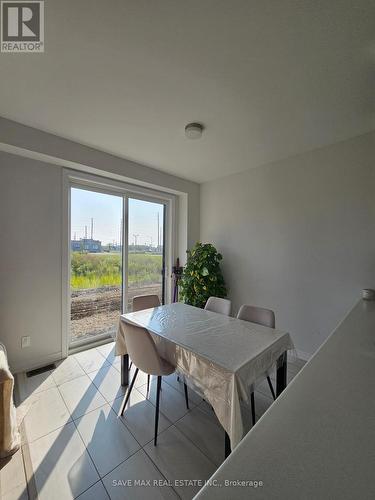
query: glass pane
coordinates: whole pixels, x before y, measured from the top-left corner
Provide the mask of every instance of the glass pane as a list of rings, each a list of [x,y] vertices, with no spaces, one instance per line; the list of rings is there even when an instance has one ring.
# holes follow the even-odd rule
[[[157,294],[161,302],[163,302],[163,272],[164,232],[164,205],[157,203],[129,198],[128,225],[128,280],[127,311],[131,311],[133,297],[137,295],[142,295]]]
[[[82,189],[72,188],[71,193],[71,329],[71,343],[84,340],[95,340],[99,337],[114,335],[122,309],[122,224],[123,202],[122,197],[90,191]]]

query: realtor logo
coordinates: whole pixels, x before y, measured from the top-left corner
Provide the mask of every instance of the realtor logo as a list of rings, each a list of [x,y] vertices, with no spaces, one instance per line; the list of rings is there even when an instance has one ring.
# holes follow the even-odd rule
[[[44,52],[44,1],[1,1],[1,52],[18,52],[22,53],[29,52]]]

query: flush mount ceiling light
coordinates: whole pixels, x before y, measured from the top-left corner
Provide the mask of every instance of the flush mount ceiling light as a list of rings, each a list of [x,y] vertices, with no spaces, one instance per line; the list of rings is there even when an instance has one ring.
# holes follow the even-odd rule
[[[187,138],[192,139],[201,139],[204,128],[202,124],[198,123],[190,123],[186,125],[185,130],[185,134]]]

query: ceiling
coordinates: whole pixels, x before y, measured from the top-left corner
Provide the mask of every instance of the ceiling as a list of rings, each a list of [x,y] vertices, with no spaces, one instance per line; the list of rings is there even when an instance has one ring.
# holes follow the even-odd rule
[[[45,54],[0,54],[0,115],[5,117],[156,168],[200,183],[342,140],[374,129],[375,2],[370,0],[111,0],[106,2],[95,0],[47,0],[45,4]],[[184,126],[191,121],[201,122],[206,127],[202,140],[188,140],[184,134]]]

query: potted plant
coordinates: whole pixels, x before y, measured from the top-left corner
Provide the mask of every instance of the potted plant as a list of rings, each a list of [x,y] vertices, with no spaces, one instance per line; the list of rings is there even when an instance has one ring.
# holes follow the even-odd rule
[[[207,243],[205,244],[197,242],[193,249],[187,251],[187,262],[182,274],[180,285],[180,298],[187,304],[202,308],[205,306],[207,299],[211,296],[219,297],[223,298],[227,296],[227,291],[222,273],[220,267],[220,263],[222,256],[212,244]]]

